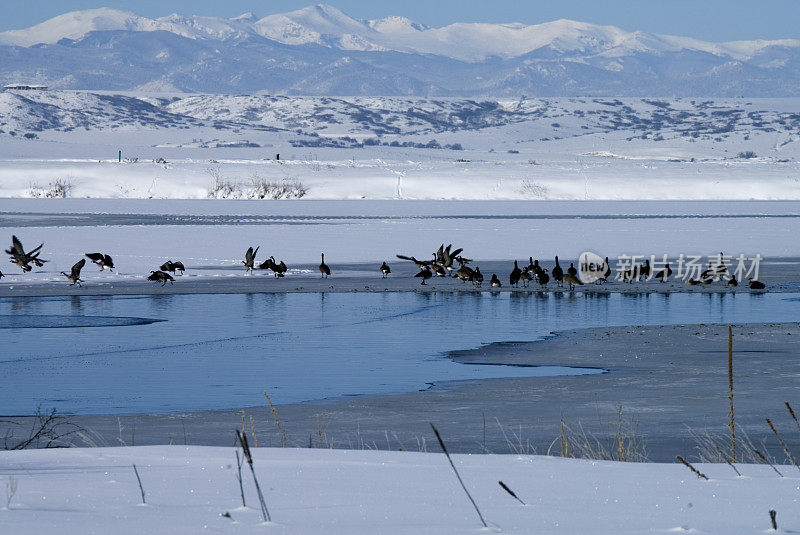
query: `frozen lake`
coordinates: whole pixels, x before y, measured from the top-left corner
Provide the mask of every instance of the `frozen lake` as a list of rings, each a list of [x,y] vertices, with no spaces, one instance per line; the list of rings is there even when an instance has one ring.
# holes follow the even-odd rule
[[[800,294],[681,294],[585,295],[555,294],[429,293],[391,292],[387,293],[225,294],[0,299],[0,338],[2,342],[0,398],[4,414],[29,414],[38,406],[79,414],[189,411],[260,405],[265,389],[278,404],[360,394],[411,391],[435,387],[445,381],[525,376],[599,373],[603,370],[550,367],[522,367],[459,364],[445,357],[447,351],[473,348],[490,342],[534,340],[556,330],[617,325],[637,325],[798,321],[800,317]]]

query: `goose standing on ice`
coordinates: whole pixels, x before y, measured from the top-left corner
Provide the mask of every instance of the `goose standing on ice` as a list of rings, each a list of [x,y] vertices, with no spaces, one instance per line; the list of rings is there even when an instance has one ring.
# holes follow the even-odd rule
[[[534,279],[534,277],[531,273],[526,267],[522,271],[520,275],[520,279],[523,283],[523,287],[527,288],[528,287],[528,283]]]
[[[321,274],[321,278],[330,276],[331,272],[329,266],[325,264],[324,259],[324,253],[321,253],[321,262],[318,268]]]
[[[671,268],[669,263],[665,263],[665,268],[658,272],[654,277],[663,283],[666,282],[668,278],[672,275],[673,271]]]
[[[552,271],[552,275],[553,279],[557,282],[559,286],[563,286],[564,278],[564,273],[559,263],[558,257],[556,255],[555,260],[555,265]]]
[[[484,278],[479,269],[479,267],[476,267],[475,271],[473,273],[472,280],[476,287],[481,287],[483,282]]]
[[[542,268],[539,273],[537,277],[537,280],[541,287],[545,287],[548,283],[550,279],[550,277],[547,272],[549,270]]]
[[[168,282],[173,283],[174,281],[173,277],[167,273],[163,271],[151,271],[149,277],[148,275],[148,280],[156,282],[162,282],[162,287]]]
[[[583,285],[583,282],[576,276],[568,272],[564,277],[564,281],[569,287],[569,291],[574,291],[576,285]]]
[[[763,282],[750,278],[749,281],[748,285],[750,289],[759,290],[765,289],[765,285]]]
[[[738,286],[738,282],[735,276],[736,275],[732,276],[730,280],[728,281],[727,286],[733,288]]]
[[[512,271],[509,276],[510,285],[517,287],[521,277],[521,271],[518,265],[517,259],[514,262],[514,267]]]
[[[431,278],[432,277],[432,273],[429,267],[427,265],[422,268],[420,272],[415,275],[415,278],[422,278],[422,285],[426,285],[425,281]]]
[[[62,271],[61,274],[63,274],[71,284],[69,285],[75,285],[82,286],[81,284],[82,280],[79,278],[81,269],[85,266],[85,259],[82,259],[76,263],[72,266],[70,274],[68,274]]]
[[[253,247],[249,247],[245,255],[245,260],[242,262],[246,268],[246,272],[251,272],[254,268],[254,263],[259,246],[253,249]]]
[[[103,271],[105,269],[113,270],[115,266],[112,258],[108,255],[97,252],[95,253],[86,253],[85,256],[87,257]]]
[[[379,269],[384,279],[391,273],[391,269],[390,268],[385,261],[384,261]]]
[[[280,263],[277,263],[273,256],[270,256],[270,269],[273,271],[276,278],[280,277],[284,277],[288,269],[283,259]]]
[[[574,266],[574,263],[570,263],[570,267],[568,268],[567,273],[568,274],[574,277],[577,277],[577,270]]]
[[[490,282],[490,286],[494,288],[498,288],[501,287],[501,283],[496,274],[492,274],[492,276]]]
[[[605,264],[606,268],[603,274],[603,277],[598,280],[604,283],[608,281],[608,277],[612,274],[612,270],[610,266],[609,258],[605,256]]]

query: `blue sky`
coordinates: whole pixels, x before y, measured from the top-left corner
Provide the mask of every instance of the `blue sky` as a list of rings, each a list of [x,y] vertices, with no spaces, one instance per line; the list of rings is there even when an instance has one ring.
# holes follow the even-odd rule
[[[671,0],[660,2],[652,0],[495,0],[491,1],[437,0],[405,0],[401,2],[385,0],[331,0],[326,2],[357,18],[378,18],[390,15],[403,15],[432,26],[440,26],[455,22],[519,22],[534,24],[562,18],[619,26],[625,29],[689,36],[712,41],[755,39],[800,38],[800,6],[796,0],[764,0],[760,2],[735,0]],[[301,8],[316,2],[291,0],[40,0],[33,2],[16,2],[0,0],[0,30],[28,27],[64,12],[106,6],[135,12],[148,17],[159,17],[175,12],[180,13],[230,17],[251,11],[261,16]]]

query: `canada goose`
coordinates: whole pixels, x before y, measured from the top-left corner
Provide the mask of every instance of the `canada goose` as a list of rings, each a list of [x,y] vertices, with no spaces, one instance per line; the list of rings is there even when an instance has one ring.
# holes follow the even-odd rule
[[[609,258],[605,256],[605,263],[606,269],[601,279],[598,279],[602,282],[607,282],[609,276],[611,275],[612,271],[610,265]]]
[[[492,276],[490,282],[491,287],[493,287],[497,288],[501,287],[501,283],[496,274],[492,274]]]
[[[632,267],[631,269],[623,270],[621,280],[623,282],[632,283],[638,270],[638,266],[636,267]]]
[[[570,263],[570,266],[567,271],[567,274],[574,276],[572,277],[577,277],[577,270],[574,266],[574,263]]]
[[[735,275],[731,277],[727,284],[728,287],[734,287],[738,286],[738,282],[735,276]]]
[[[466,282],[472,280],[473,270],[467,266],[463,265],[456,272],[455,277],[462,281],[462,282]]]
[[[324,259],[324,253],[321,253],[321,262],[318,268],[321,274],[321,278],[323,277],[327,278],[331,273],[329,266],[325,264]]]
[[[707,269],[702,272],[700,276],[701,281],[707,279],[711,279],[713,280],[716,276],[716,269],[712,267],[711,260],[710,262],[709,260]]]
[[[422,285],[426,285],[425,281],[431,278],[432,277],[432,273],[429,267],[428,266],[424,266],[419,273],[418,273],[413,277],[418,278],[422,278]]]
[[[520,277],[520,279],[523,283],[523,287],[528,287],[528,283],[534,279],[534,277],[531,273],[526,266],[526,268],[522,270]]]
[[[184,265],[179,261],[174,262],[169,260],[160,266],[160,270],[166,272],[172,272],[173,274],[177,271],[181,271],[183,273],[185,270]]]
[[[655,276],[656,280],[657,279],[662,283],[666,282],[668,278],[672,275],[673,271],[668,263],[666,263],[665,268],[658,272]]]
[[[28,272],[32,270],[32,267],[28,265],[31,263],[41,268],[46,261],[38,258],[44,243],[26,253],[20,240],[14,235],[12,235],[12,246],[4,252],[11,255],[10,262],[20,267],[24,272]]]
[[[251,272],[254,268],[254,263],[259,246],[253,249],[253,247],[249,247],[245,254],[245,260],[242,262],[246,268],[246,272]]]
[[[431,266],[430,266],[434,274],[440,277],[446,277],[447,275],[447,268],[437,262],[438,263],[432,263]]]
[[[380,268],[381,275],[382,273],[382,278],[387,278],[387,276],[391,273],[391,269],[390,268],[384,260]]]
[[[1,280],[4,276],[2,272],[0,272],[0,278]]]
[[[162,288],[168,281],[171,285],[174,281],[174,277],[163,271],[151,271],[149,276],[147,278],[151,281],[158,282],[162,282]]]
[[[483,282],[484,278],[479,269],[479,267],[476,267],[475,271],[473,273],[472,280],[476,287],[481,287]]]
[[[417,267],[421,269],[430,264],[430,262],[428,261],[419,260],[412,256],[411,257],[397,254],[397,258],[414,262],[417,266]]]
[[[700,281],[696,280],[692,278],[690,278],[685,281],[685,283],[686,285],[691,286],[695,286],[701,284]]]
[[[716,271],[717,275],[721,277],[727,275],[728,271],[727,267],[724,261],[724,256],[721,251],[719,254],[719,262],[716,267]]]
[[[555,265],[552,271],[552,275],[553,279],[557,282],[559,286],[563,286],[564,274],[563,270],[559,264],[558,258],[556,255],[555,260]]]
[[[510,285],[517,287],[521,276],[521,270],[519,269],[517,259],[514,262],[514,267],[512,271],[509,276]]]
[[[76,285],[81,286],[80,271],[84,267],[85,263],[85,259],[83,258],[72,266],[70,274],[68,274],[62,271],[61,273],[64,275],[71,284],[69,285]]]
[[[536,266],[533,261],[532,257],[529,257],[529,265],[522,269],[531,272],[535,272],[536,270]]]
[[[750,289],[758,290],[765,289],[765,285],[764,283],[757,280],[752,279],[754,278],[749,278],[749,282],[748,285]]]
[[[644,264],[641,265],[640,270],[638,274],[638,278],[641,279],[648,280],[652,272],[652,268],[650,264],[650,260],[646,259]]]
[[[86,253],[85,256],[87,257],[103,271],[105,268],[110,270],[114,269],[114,264],[112,259],[109,255],[100,253]]]
[[[550,277],[547,273],[548,269],[541,268],[539,273],[537,277],[537,280],[542,287],[546,286],[548,283],[550,279]]]
[[[270,268],[273,272],[276,278],[280,277],[284,277],[288,269],[286,265],[283,260],[279,264],[275,261],[274,256],[270,256],[271,265]]]
[[[564,277],[564,282],[568,284],[570,291],[574,291],[574,287],[577,285],[583,285],[583,283],[577,276],[570,274],[572,273],[567,273]]]

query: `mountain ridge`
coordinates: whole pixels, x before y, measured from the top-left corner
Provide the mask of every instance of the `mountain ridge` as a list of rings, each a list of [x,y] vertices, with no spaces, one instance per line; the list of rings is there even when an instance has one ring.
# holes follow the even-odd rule
[[[260,18],[250,12],[231,18],[172,14],[155,20],[109,7],[67,13],[26,29],[0,32],[0,81],[7,83],[44,83],[63,89],[132,89],[166,87],[188,92],[241,92],[268,91],[292,94],[366,94],[446,96],[535,94],[545,96],[617,95],[800,96],[800,40],[708,42],[692,38],[649,33],[562,19],[535,25],[520,24],[455,23],[436,29],[398,15],[372,20],[358,20],[329,5],[320,4]]]

